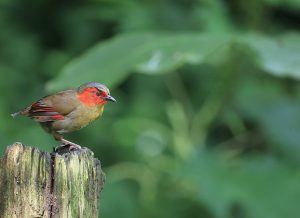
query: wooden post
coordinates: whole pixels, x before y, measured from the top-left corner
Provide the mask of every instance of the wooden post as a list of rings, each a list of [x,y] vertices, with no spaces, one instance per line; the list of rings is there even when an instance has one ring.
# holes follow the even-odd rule
[[[60,151],[60,153],[54,152],[52,153],[42,152],[36,148],[25,146],[20,143],[15,143],[7,148],[4,156],[0,161],[0,217],[3,218],[63,218],[86,217],[90,218],[99,216],[99,194],[103,187],[105,176],[101,169],[100,161],[94,158],[93,153],[88,149],[84,148],[80,150],[70,152]]]

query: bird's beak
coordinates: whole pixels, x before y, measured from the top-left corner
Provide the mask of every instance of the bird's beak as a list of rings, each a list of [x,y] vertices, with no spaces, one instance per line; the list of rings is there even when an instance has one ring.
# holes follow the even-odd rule
[[[108,96],[104,98],[105,100],[113,102],[116,102],[115,98],[111,97],[113,96],[108,95]]]

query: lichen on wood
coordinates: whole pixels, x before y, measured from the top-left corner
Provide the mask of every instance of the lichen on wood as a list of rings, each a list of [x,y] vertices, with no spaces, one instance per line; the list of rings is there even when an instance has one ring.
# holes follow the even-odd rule
[[[88,149],[83,149],[69,152],[52,153],[42,152],[38,149],[22,145],[20,142],[7,147],[4,157],[0,161],[0,218],[39,217],[49,217],[53,218],[60,217],[98,217],[99,211],[99,198],[100,192],[103,187],[103,182],[105,177],[101,169],[100,161],[94,158],[93,153]]]

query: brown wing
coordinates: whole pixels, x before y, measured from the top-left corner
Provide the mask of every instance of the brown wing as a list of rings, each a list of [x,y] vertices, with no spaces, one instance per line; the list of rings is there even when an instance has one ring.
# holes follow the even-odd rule
[[[66,91],[60,92],[53,95],[50,95],[45,97],[34,103],[30,106],[22,113],[21,114],[31,117],[33,119],[38,122],[46,122],[58,120],[63,120],[67,114],[68,114],[76,108],[79,103],[79,101],[77,97],[77,94],[75,90],[68,90]]]
[[[59,113],[63,115],[67,115],[68,114],[76,108],[79,104],[80,103],[78,98],[77,97],[77,92],[74,90],[68,90],[61,92],[57,93],[54,95],[47,96],[42,99],[41,98],[42,103],[43,103],[48,106],[53,108]]]

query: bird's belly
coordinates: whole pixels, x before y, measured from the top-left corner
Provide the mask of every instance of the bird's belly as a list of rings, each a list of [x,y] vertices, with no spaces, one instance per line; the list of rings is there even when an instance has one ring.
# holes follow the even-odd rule
[[[86,126],[97,118],[102,115],[104,107],[103,106],[101,107],[97,107],[85,108],[87,107],[82,108],[78,108],[66,116],[64,120],[61,120],[57,121],[53,124],[53,128],[56,132],[60,133],[64,133],[71,132],[78,130]]]

